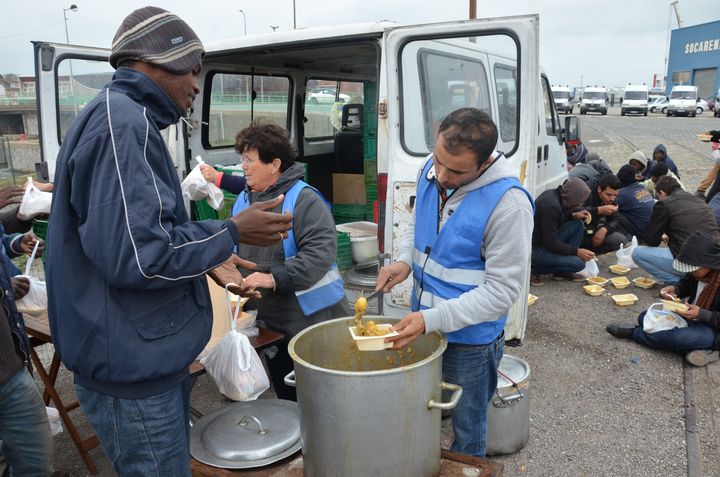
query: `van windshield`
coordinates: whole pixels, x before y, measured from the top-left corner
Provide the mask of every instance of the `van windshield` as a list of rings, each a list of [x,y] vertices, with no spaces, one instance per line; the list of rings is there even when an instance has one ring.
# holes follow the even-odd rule
[[[647,100],[647,92],[643,91],[626,91],[624,95],[624,99],[627,100]]]
[[[693,91],[672,91],[671,94],[670,98],[673,99],[687,99],[692,100],[696,99],[696,93]]]
[[[584,92],[583,97],[585,99],[605,99],[606,95],[606,93],[602,92],[586,92],[588,91]]]
[[[566,91],[553,91],[552,93],[554,98],[557,99],[569,99],[570,97],[570,93]]]

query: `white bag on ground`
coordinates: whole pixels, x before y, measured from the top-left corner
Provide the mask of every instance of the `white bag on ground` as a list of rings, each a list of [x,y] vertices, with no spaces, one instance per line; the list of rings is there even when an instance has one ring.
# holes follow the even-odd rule
[[[250,343],[248,337],[237,329],[237,317],[241,306],[236,307],[234,317],[231,311],[228,297],[228,312],[231,322],[231,329],[215,347],[210,350],[201,362],[215,381],[219,391],[228,398],[237,401],[245,401],[257,399],[263,392],[269,388],[269,381],[263,365],[257,353]]]
[[[30,274],[31,266],[35,258],[37,250],[39,245],[39,241],[37,241],[32,253],[26,264],[24,275],[19,275],[19,278],[23,276],[28,278],[30,282],[30,287],[27,294],[21,299],[16,301],[16,307],[19,312],[37,316],[41,315],[47,311],[47,306],[48,302],[47,297],[46,283],[29,275]]]
[[[31,177],[28,177],[26,183],[25,191],[17,213],[18,217],[23,220],[30,220],[37,216],[50,213],[52,198],[52,193],[39,190],[34,184]]]
[[[637,248],[638,242],[636,236],[633,236],[630,247],[624,248],[624,244],[621,244],[619,249],[616,254],[618,260],[617,264],[630,268],[636,268],[639,266],[632,260],[632,255],[633,251]]]
[[[182,194],[186,199],[195,201],[205,199],[212,208],[219,211],[223,206],[224,202],[224,193],[214,184],[209,182],[204,178],[200,169],[200,165],[204,163],[200,156],[196,156],[196,160],[198,163],[183,181],[181,185]]]
[[[671,311],[662,309],[663,305],[662,303],[653,303],[647,310],[643,320],[643,330],[647,333],[652,333],[669,330],[676,328],[684,328],[688,326],[688,324],[686,320],[677,314]]]
[[[599,268],[595,259],[591,259],[585,263],[585,268],[577,273],[584,277],[594,277],[598,276],[599,272]]]

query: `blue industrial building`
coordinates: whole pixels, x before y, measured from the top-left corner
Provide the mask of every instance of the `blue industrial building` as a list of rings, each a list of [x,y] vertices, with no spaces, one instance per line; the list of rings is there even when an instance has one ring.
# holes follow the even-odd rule
[[[666,94],[670,93],[672,86],[682,84],[687,85],[691,84],[698,87],[698,96],[702,98],[710,96],[715,96],[720,88],[720,75],[717,71],[720,67],[720,20],[708,23],[672,30],[670,43],[666,81]]]

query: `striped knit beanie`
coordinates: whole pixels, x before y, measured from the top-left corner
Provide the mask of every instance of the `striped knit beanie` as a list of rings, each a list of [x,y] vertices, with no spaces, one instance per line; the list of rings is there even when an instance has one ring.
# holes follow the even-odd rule
[[[203,45],[189,25],[177,16],[158,7],[147,6],[136,10],[129,14],[122,22],[113,40],[111,54],[109,60],[111,65],[116,69],[124,62],[130,60],[136,60],[156,65],[174,74],[184,74],[191,71],[200,64],[204,53]]]

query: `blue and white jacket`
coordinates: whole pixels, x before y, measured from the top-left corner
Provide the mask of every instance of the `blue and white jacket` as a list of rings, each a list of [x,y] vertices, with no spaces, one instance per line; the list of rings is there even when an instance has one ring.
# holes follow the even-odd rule
[[[50,322],[54,343],[64,364],[74,373],[77,385],[121,398],[138,398],[161,393],[186,376],[188,365],[195,359],[211,336],[212,310],[205,274],[228,258],[239,238],[232,221],[190,221],[184,206],[177,173],[160,132],[180,119],[181,112],[168,95],[149,77],[133,69],[119,67],[112,80],[82,111],[67,132],[57,159],[53,204],[50,215],[46,269]]]

